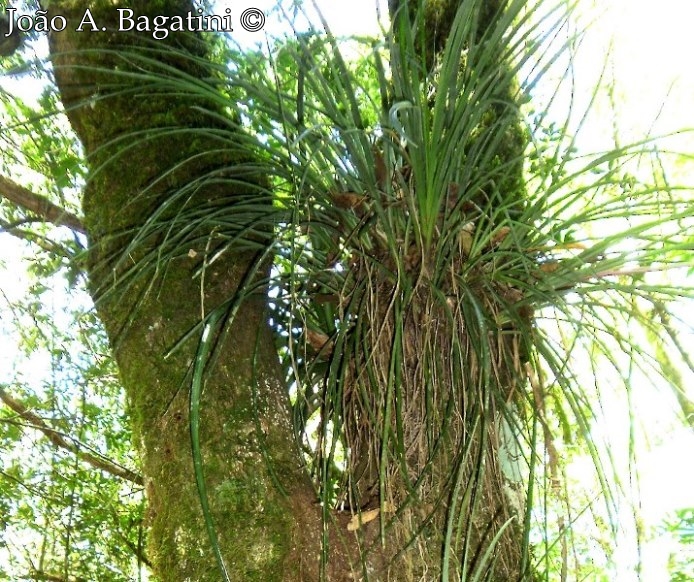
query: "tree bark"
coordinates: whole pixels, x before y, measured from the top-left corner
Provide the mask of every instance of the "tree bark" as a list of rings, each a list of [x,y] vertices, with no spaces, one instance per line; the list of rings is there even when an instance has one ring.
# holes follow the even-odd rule
[[[108,333],[127,395],[135,437],[142,456],[150,523],[149,552],[159,580],[220,580],[220,574],[206,531],[195,481],[191,449],[189,402],[190,371],[200,333],[166,355],[209,312],[229,299],[256,261],[253,251],[226,252],[200,278],[195,275],[217,243],[212,227],[191,234],[188,252],[158,265],[160,271],[142,272],[125,283],[132,271],[120,261],[126,247],[136,268],[164,244],[161,236],[133,244],[148,218],[179,189],[222,168],[235,182],[203,184],[186,204],[214,205],[233,214],[237,197],[262,195],[266,186],[263,176],[236,171],[255,161],[240,144],[241,130],[230,131],[222,108],[209,100],[147,84],[142,74],[179,76],[190,82],[201,82],[212,74],[205,64],[206,44],[197,34],[172,33],[164,40],[153,42],[146,34],[118,32],[118,8],[130,8],[146,16],[194,14],[192,1],[170,0],[150,3],[66,0],[51,3],[49,16],[63,15],[68,23],[63,31],[50,34],[50,46],[55,75],[68,118],[83,144],[90,171],[83,198],[84,220],[90,240],[89,281],[97,311]],[[201,445],[209,500],[225,567],[231,580],[317,580],[323,529],[313,487],[302,465],[291,427],[288,397],[267,319],[265,294],[261,292],[244,303],[231,325],[218,334],[218,361],[206,377],[201,402]],[[349,574],[349,563],[336,542],[331,559],[330,579],[340,580]],[[75,30],[89,9],[92,20],[108,31]],[[224,148],[209,135],[222,127],[226,133]],[[174,201],[168,216],[174,216],[185,204]]]

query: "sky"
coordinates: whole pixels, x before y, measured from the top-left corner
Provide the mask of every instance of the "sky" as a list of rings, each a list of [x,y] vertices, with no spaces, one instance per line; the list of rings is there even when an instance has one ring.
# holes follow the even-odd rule
[[[694,128],[694,67],[690,64],[694,51],[694,35],[691,31],[694,20],[694,2],[687,0],[607,0],[596,2],[581,0],[584,22],[592,21],[592,26],[574,62],[573,70],[576,80],[574,94],[579,104],[585,101],[607,53],[612,55],[614,66],[606,72],[616,79],[615,102],[619,104],[615,112],[604,102],[599,109],[599,115],[586,133],[583,143],[591,146],[610,145],[613,123],[617,124],[626,139],[636,139],[646,134],[666,133],[685,127]],[[651,450],[643,450],[643,471],[641,475],[642,513],[648,523],[656,523],[670,510],[687,505],[694,507],[694,466],[682,462],[694,449],[694,436],[689,430],[663,426],[661,442],[654,442]],[[375,0],[353,0],[346,2],[319,0],[318,4],[336,35],[379,33]],[[645,546],[644,555],[651,560],[644,578],[649,582],[666,582],[663,565],[670,549],[663,539],[654,539]],[[218,3],[219,8],[231,7],[236,20],[245,8],[256,7],[269,13],[276,0],[238,0]],[[15,264],[20,244],[7,235],[0,235],[0,261],[6,261],[12,270],[21,270]],[[654,410],[669,406],[657,386],[644,385],[641,408],[647,416],[650,401]],[[24,292],[21,281],[3,279],[0,288],[10,298]],[[262,33],[242,33],[239,29],[237,40],[242,43],[264,40]],[[674,144],[688,151],[694,151],[690,136],[681,136]],[[277,17],[269,17],[265,30],[272,35],[280,31]],[[9,351],[0,349],[0,368],[9,369]],[[615,422],[612,431],[624,431],[629,429]],[[566,102],[559,99],[557,107],[559,117]],[[631,582],[626,572],[620,582]],[[641,421],[646,424],[652,420],[645,416]],[[5,301],[0,295],[0,311]]]

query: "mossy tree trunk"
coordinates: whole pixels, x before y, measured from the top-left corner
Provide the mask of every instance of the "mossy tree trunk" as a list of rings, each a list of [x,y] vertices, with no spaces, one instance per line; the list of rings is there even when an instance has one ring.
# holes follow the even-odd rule
[[[150,519],[149,554],[160,580],[220,580],[220,574],[206,531],[194,477],[189,424],[190,369],[196,352],[196,340],[189,341],[167,358],[166,353],[200,321],[200,313],[215,308],[231,295],[255,259],[251,252],[227,253],[206,274],[203,282],[194,276],[209,249],[209,232],[199,232],[188,253],[161,266],[161,272],[137,278],[128,287],[117,283],[124,270],[116,261],[152,212],[182,185],[221,167],[233,176],[235,166],[252,161],[251,154],[236,147],[228,135],[224,149],[189,130],[215,130],[225,113],[214,103],[142,85],[143,80],[129,80],[128,73],[143,74],[144,60],[136,62],[138,53],[192,79],[207,79],[211,72],[204,65],[206,45],[195,35],[174,34],[153,44],[146,34],[117,32],[118,8],[128,8],[149,16],[192,13],[193,3],[179,0],[143,3],[103,1],[53,1],[49,13],[65,15],[68,24],[63,32],[51,34],[50,47],[57,81],[68,117],[83,144],[90,171],[82,203],[90,240],[89,279],[97,310],[109,336],[127,395],[135,434],[142,455]],[[322,528],[314,491],[302,464],[291,428],[288,397],[267,319],[265,298],[246,301],[219,349],[222,358],[206,381],[202,398],[201,444],[209,498],[223,557],[232,580],[317,580]],[[225,184],[200,188],[195,197],[202,204],[234,204],[234,197],[262,192],[262,177],[237,176],[236,193]],[[108,27],[108,32],[74,31],[88,10],[99,27]],[[138,246],[134,261],[142,260],[159,244],[155,237]],[[346,568],[335,543],[336,572]],[[182,50],[192,55],[190,59],[173,56]]]

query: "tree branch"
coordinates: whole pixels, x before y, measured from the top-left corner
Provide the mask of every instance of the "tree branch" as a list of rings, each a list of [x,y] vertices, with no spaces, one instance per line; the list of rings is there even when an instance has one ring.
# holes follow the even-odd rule
[[[143,477],[130,470],[104,458],[81,450],[75,444],[68,442],[62,433],[48,426],[43,419],[29,410],[20,402],[11,397],[4,389],[0,388],[0,400],[30,424],[31,427],[40,431],[57,447],[65,449],[74,454],[81,460],[98,469],[120,478],[130,481],[138,485],[144,485]]]
[[[87,579],[79,577],[71,577],[67,578],[32,568],[29,574],[28,574],[21,579],[35,581],[58,582],[87,582]]]
[[[5,232],[21,240],[29,242],[38,246],[45,251],[51,253],[59,255],[71,260],[75,259],[74,254],[68,251],[65,247],[35,233],[27,230],[21,229],[1,219],[0,220],[0,232]]]
[[[139,547],[132,542],[121,534],[121,538],[123,542],[133,553],[138,560],[143,564],[152,570],[153,565],[144,552],[142,547]]]
[[[44,220],[60,226],[66,226],[72,230],[83,234],[87,233],[86,229],[81,220],[75,215],[55,204],[43,196],[34,193],[22,186],[3,176],[0,176],[0,195],[20,207],[36,214]]]

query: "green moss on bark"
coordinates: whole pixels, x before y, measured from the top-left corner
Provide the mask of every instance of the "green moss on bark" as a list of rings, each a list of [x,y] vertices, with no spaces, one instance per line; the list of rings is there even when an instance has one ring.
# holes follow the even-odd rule
[[[116,5],[111,2],[54,2],[51,8],[68,16],[66,31],[51,36],[51,47],[58,81],[69,118],[84,145],[91,170],[82,205],[90,236],[89,283],[101,318],[110,337],[128,399],[130,416],[142,458],[149,506],[149,552],[160,580],[220,580],[220,575],[208,540],[193,472],[189,418],[190,369],[196,352],[196,336],[170,351],[200,320],[201,308],[208,312],[232,296],[253,258],[247,252],[227,253],[206,274],[204,286],[197,275],[210,234],[203,225],[190,235],[190,243],[163,261],[150,259],[161,249],[163,233],[154,233],[131,246],[152,213],[167,203],[161,218],[173,217],[186,204],[216,204],[233,211],[235,196],[263,191],[263,179],[246,176],[246,186],[209,183],[177,201],[171,197],[214,168],[231,172],[252,157],[236,145],[230,125],[220,124],[221,111],[210,93],[175,92],[155,81],[160,73],[206,79],[210,74],[201,58],[204,46],[195,35],[174,35],[156,47],[136,36],[73,31],[88,6],[97,22],[112,22]],[[201,445],[209,498],[223,556],[233,580],[299,580],[316,567],[321,529],[311,487],[294,444],[287,399],[265,314],[264,300],[247,300],[222,342],[218,364],[207,376],[201,402]],[[149,14],[173,14],[193,8],[189,2],[159,2],[146,5]],[[224,149],[211,135],[224,127],[228,146]]]

